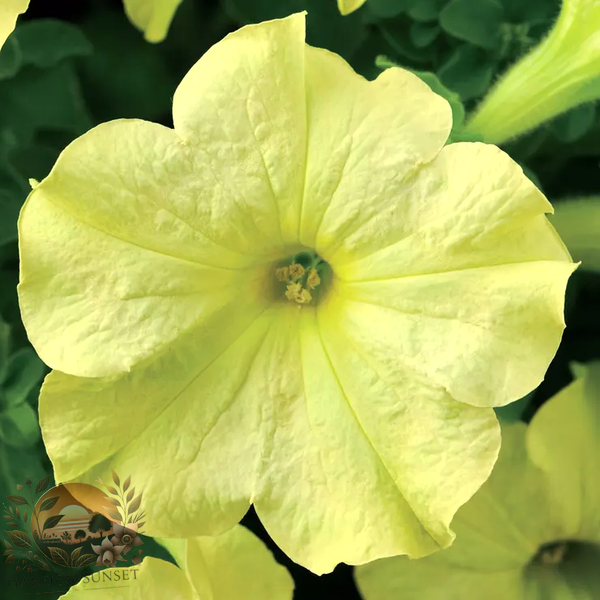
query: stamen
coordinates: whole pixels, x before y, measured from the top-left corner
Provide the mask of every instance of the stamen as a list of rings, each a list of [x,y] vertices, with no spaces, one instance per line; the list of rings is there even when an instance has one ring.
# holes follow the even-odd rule
[[[291,268],[288,266],[287,266],[276,269],[276,276],[277,280],[281,282],[285,282],[289,280],[290,278],[289,269]]]
[[[292,263],[289,267],[289,275],[292,280],[298,280],[302,278],[305,274],[305,270],[303,266],[297,263]]]
[[[314,268],[310,270],[307,280],[307,285],[309,289],[315,289],[321,282],[321,280],[316,270]]]

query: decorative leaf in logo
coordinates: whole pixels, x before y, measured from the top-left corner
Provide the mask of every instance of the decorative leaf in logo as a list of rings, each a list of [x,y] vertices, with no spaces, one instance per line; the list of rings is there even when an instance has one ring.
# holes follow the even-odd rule
[[[80,546],[72,551],[71,554],[70,558],[71,566],[74,566],[77,559],[78,559],[80,554],[82,550],[82,546]]]
[[[113,480],[118,487],[120,487],[120,480],[116,472],[112,468],[112,474]]]
[[[7,548],[10,550],[13,548],[10,543],[6,540],[4,540],[4,542]]]
[[[109,507],[103,507],[112,519],[117,521],[121,521],[122,519],[121,515],[115,510]]]
[[[37,560],[37,561],[39,565],[43,570],[50,571],[50,568],[47,563],[40,559]]]
[[[40,507],[40,512],[46,511],[52,509],[60,498],[57,495],[52,497],[46,498],[42,503]]]
[[[84,554],[78,558],[73,566],[76,568],[87,566],[93,564],[97,562],[97,556],[90,554]]]
[[[63,549],[49,545],[49,549],[52,560],[56,563],[62,566],[69,567],[69,557],[67,553]]]
[[[15,522],[9,522],[7,523],[9,526],[18,527],[18,524]]]
[[[57,515],[55,515],[48,518],[44,523],[42,531],[44,531],[47,529],[51,529],[55,527],[62,519],[65,515],[61,514]]]
[[[14,545],[18,548],[23,549],[31,548],[31,543],[27,534],[21,531],[12,531],[6,532],[9,536]]]
[[[40,480],[36,486],[35,490],[37,495],[38,494],[44,491],[48,485],[48,484],[50,480],[50,475],[48,475]]]
[[[135,487],[133,487],[127,496],[127,502],[130,502],[134,495],[135,491]]]
[[[10,495],[5,497],[12,503],[16,505],[27,505],[29,504],[27,500],[23,496],[17,495]]]
[[[28,517],[27,511],[24,511],[24,522],[27,523]]]
[[[128,509],[129,513],[133,513],[138,510],[141,504],[142,496],[143,492],[137,496],[129,506]]]
[[[16,557],[12,554],[11,554],[6,558],[5,563],[5,564],[9,564],[13,562],[14,562],[15,558]]]
[[[131,476],[129,476],[126,480],[123,485],[123,492],[127,491],[128,487],[129,488],[131,481]]]

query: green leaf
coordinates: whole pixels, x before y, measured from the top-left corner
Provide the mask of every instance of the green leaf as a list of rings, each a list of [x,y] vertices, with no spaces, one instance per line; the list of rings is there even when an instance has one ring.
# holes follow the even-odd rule
[[[495,64],[482,50],[467,44],[463,44],[454,51],[438,71],[437,75],[445,86],[458,93],[463,101],[478,97],[484,93],[490,85],[495,72]]]
[[[507,16],[507,20],[514,23],[528,23],[533,25],[550,21],[555,18],[560,9],[561,0],[501,0]]]
[[[7,369],[6,368],[8,360],[10,341],[10,326],[6,323],[5,323],[0,316],[0,383],[3,382],[6,376]]]
[[[35,132],[40,129],[68,131],[74,134],[82,133],[91,126],[91,121],[82,97],[78,79],[72,66],[68,64],[63,64],[51,69],[41,69],[30,66],[22,69],[16,77],[7,82],[0,82],[0,105],[3,109],[0,113],[0,127],[4,127],[18,138],[22,144],[28,144]]]
[[[451,0],[440,13],[440,25],[446,32],[455,37],[485,49],[491,50],[498,49],[500,42],[500,27],[504,18],[504,9],[499,0]]]
[[[59,515],[54,515],[46,519],[43,526],[42,530],[44,531],[47,529],[51,529],[55,527],[62,519],[65,516],[62,514],[57,514]]]
[[[53,546],[49,546],[48,550],[49,549],[52,560],[56,563],[62,566],[69,567],[69,557],[65,550],[61,548]]]
[[[6,532],[15,546],[18,548],[23,549],[30,548],[31,544],[29,536],[25,533],[17,530],[18,531],[10,531]]]
[[[22,53],[18,43],[13,34],[7,40],[0,52],[0,80],[12,78],[18,72],[22,64]]]
[[[4,383],[4,387],[11,406],[15,406],[23,402],[29,394],[36,386],[40,385],[45,371],[44,365],[31,348],[22,348],[10,357],[7,367],[7,375]]]
[[[36,411],[27,403],[23,403],[13,407],[0,416],[0,435],[6,444],[14,448],[26,448],[31,446],[37,442],[40,438],[40,431],[38,423],[38,419]]]
[[[307,10],[307,43],[316,46],[326,48],[341,55],[346,59],[350,59],[358,49],[366,37],[367,31],[360,14],[354,13],[343,17],[339,12],[335,1],[313,0],[279,0],[275,2],[271,0],[225,0],[225,9],[229,15],[241,24],[254,23],[271,19],[284,17],[303,10]]]
[[[559,116],[550,124],[550,128],[553,134],[563,143],[571,143],[576,141],[583,137],[593,125],[596,117],[596,108],[594,104],[588,103],[575,108]]]
[[[367,6],[374,15],[381,18],[389,18],[394,17],[404,12],[407,8],[411,6],[411,0],[368,0]]]
[[[416,47],[421,48],[427,47],[435,41],[440,32],[440,27],[436,24],[413,22],[410,28],[410,38],[412,42]]]
[[[380,24],[379,29],[381,34],[390,47],[396,54],[413,62],[421,63],[425,63],[431,60],[433,56],[431,47],[420,48],[415,45],[412,40],[411,31],[414,24],[408,19],[396,19]]]
[[[158,46],[148,44],[128,22],[116,12],[101,12],[84,24],[84,32],[95,48],[95,52],[81,64],[80,73],[90,108],[96,119],[102,121],[118,118],[140,118],[150,120],[159,120],[170,114],[170,102],[178,82],[177,78],[167,64],[163,49]]]
[[[447,0],[409,0],[410,5],[407,11],[409,16],[414,20],[423,22],[434,21],[438,19],[440,12]]]
[[[521,399],[504,406],[495,408],[494,410],[501,421],[506,423],[522,421],[524,412],[527,408],[533,396],[533,393],[531,393]]]
[[[79,28],[70,23],[53,19],[40,19],[23,23],[16,29],[14,36],[21,47],[23,64],[28,64],[43,68],[47,68],[55,66],[63,60],[70,57],[91,55],[93,47]]]
[[[40,512],[43,512],[52,509],[55,505],[59,499],[58,495],[55,497],[50,497],[45,499],[42,503],[40,507]]]

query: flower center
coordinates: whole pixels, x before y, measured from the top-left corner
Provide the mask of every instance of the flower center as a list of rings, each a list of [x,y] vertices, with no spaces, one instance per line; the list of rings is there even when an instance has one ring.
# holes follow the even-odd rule
[[[278,291],[277,295],[299,305],[317,304],[321,298],[332,276],[331,266],[313,251],[302,251],[278,264],[275,270],[275,276],[278,286]]]
[[[121,539],[122,543],[127,544],[129,544],[132,540],[131,536],[127,534],[124,534]]]

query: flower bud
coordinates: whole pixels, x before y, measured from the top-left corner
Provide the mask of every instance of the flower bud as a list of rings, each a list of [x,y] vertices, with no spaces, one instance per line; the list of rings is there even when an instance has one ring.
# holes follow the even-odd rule
[[[563,0],[562,8],[558,19],[548,37],[521,60],[517,62],[483,100],[468,125],[466,130],[481,135],[486,142],[500,144],[532,129],[562,113],[581,104],[600,98],[600,3],[584,0]]]

